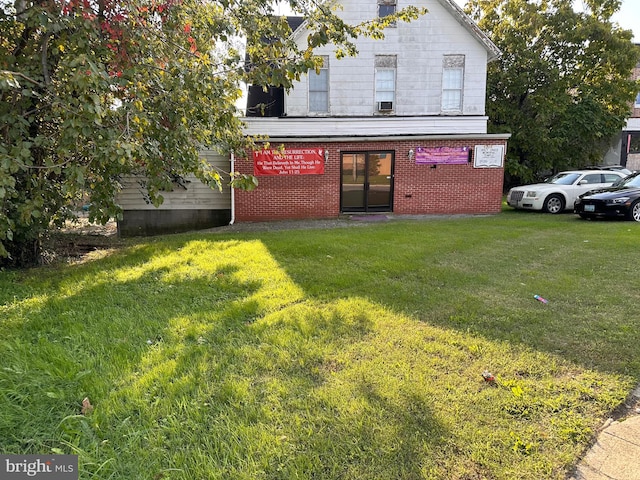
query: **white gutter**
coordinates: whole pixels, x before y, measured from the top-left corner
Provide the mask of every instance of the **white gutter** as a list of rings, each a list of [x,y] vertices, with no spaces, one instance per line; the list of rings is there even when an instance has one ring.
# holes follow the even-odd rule
[[[231,185],[231,218],[229,224],[229,225],[233,225],[235,221],[235,190]],[[233,152],[231,152],[230,157],[230,171],[231,175],[233,175],[235,163],[235,156]]]

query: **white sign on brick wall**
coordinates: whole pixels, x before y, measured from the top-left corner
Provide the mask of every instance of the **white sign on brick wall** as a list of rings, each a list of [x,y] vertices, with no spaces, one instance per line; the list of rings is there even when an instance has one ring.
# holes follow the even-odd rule
[[[499,168],[503,167],[504,157],[504,145],[476,145],[474,149],[474,168]]]

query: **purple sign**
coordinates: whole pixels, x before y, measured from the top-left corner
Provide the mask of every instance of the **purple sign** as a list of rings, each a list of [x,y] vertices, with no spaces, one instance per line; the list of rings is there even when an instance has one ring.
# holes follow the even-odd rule
[[[415,161],[417,165],[426,164],[465,164],[469,162],[469,147],[417,147],[416,150]]]

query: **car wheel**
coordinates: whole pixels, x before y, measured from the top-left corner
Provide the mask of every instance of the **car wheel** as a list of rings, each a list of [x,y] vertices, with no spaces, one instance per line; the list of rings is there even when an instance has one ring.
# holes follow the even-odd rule
[[[556,194],[552,194],[547,197],[544,202],[543,209],[544,211],[552,214],[556,214],[561,213],[563,210],[564,212],[565,204],[564,198],[560,195]]]
[[[629,210],[629,219],[638,222],[640,222],[640,200],[638,200],[632,204]]]

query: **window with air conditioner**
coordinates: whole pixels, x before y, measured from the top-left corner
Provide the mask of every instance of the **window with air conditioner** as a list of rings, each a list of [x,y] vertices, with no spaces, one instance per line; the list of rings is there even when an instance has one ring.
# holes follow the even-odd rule
[[[396,73],[396,56],[376,56],[375,81],[375,99],[377,112],[386,112],[393,111],[395,107]]]

